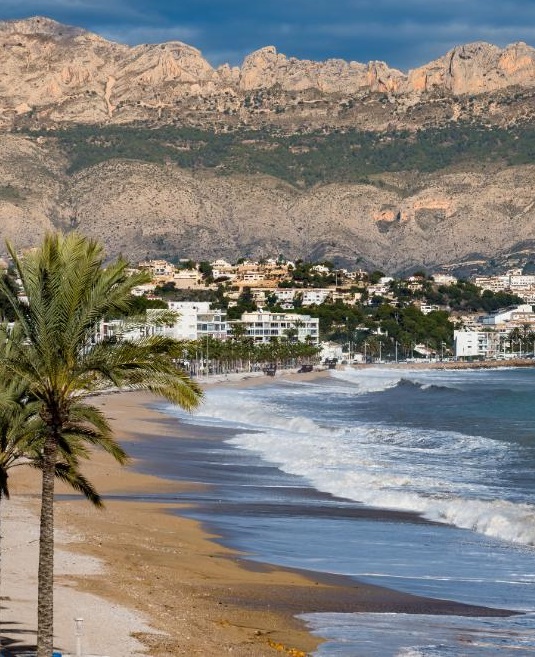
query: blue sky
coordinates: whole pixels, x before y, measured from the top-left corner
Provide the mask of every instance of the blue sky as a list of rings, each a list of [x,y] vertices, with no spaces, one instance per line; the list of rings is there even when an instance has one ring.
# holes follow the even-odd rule
[[[213,66],[226,62],[239,65],[247,53],[267,45],[274,45],[278,51],[290,56],[318,60],[334,57],[358,61],[383,60],[393,67],[405,70],[419,66],[444,54],[455,45],[482,40],[502,46],[521,40],[535,47],[535,0],[88,0],[0,0],[0,20],[42,15],[95,32],[106,38],[132,45],[177,40],[183,41],[200,49]]]

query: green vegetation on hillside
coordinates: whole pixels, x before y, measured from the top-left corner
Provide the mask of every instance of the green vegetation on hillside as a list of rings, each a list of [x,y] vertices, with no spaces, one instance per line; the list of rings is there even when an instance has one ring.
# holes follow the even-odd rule
[[[453,311],[491,312],[506,307],[524,303],[520,297],[516,295],[505,291],[493,292],[489,290],[482,291],[479,287],[466,281],[459,281],[458,283],[447,286],[442,285],[437,287],[430,286],[426,288],[425,295],[427,303],[447,306]]]
[[[381,133],[351,130],[286,135],[267,130],[217,133],[193,128],[164,127],[156,129],[127,126],[76,126],[57,131],[35,132],[30,134],[56,138],[70,160],[69,172],[73,173],[102,162],[114,159],[128,159],[159,163],[171,162],[190,170],[209,169],[221,174],[264,174],[273,176],[294,185],[305,186],[328,182],[368,182],[368,177],[385,172],[409,171],[432,172],[457,164],[501,162],[506,165],[535,163],[535,127],[530,125],[515,126],[507,129],[466,123],[457,123],[438,128],[423,129],[416,132],[396,131]]]
[[[503,291],[495,292],[484,290],[472,283],[465,280],[460,280],[456,283],[449,285],[437,285],[432,278],[427,278],[422,274],[421,289],[411,290],[403,279],[394,280],[391,284],[391,289],[401,305],[406,305],[414,300],[418,300],[428,304],[446,307],[451,311],[484,312],[489,312],[510,306],[524,303],[520,297],[512,293]]]
[[[15,202],[22,200],[23,196],[18,188],[9,183],[5,185],[0,185],[0,201]]]

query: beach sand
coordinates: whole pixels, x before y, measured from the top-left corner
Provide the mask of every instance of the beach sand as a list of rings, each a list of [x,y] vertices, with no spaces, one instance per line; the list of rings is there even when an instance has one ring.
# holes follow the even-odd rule
[[[154,657],[168,657],[180,655],[258,657],[282,654],[297,656],[310,654],[319,642],[294,615],[318,611],[370,611],[480,615],[497,615],[496,611],[407,595],[337,577],[331,577],[248,562],[240,554],[222,546],[195,521],[170,512],[181,509],[180,494],[193,485],[136,473],[134,465],[120,468],[105,455],[98,452],[83,471],[104,495],[116,497],[107,500],[105,511],[96,510],[76,496],[60,497],[56,505],[57,544],[55,603],[56,647],[66,653],[75,653],[74,617],[84,618],[83,654],[123,657],[145,654]],[[36,590],[39,477],[25,468],[19,468],[10,481],[13,500],[1,503],[4,541],[1,627],[5,645],[31,646],[35,643]],[[150,406],[156,399],[145,393],[133,392],[98,396],[95,401],[111,419],[117,438],[127,447],[130,440],[165,434],[178,440],[185,429]],[[136,498],[161,492],[176,498],[176,503],[144,502]],[[260,382],[264,377],[230,385],[249,385]],[[58,485],[59,493],[69,492]]]

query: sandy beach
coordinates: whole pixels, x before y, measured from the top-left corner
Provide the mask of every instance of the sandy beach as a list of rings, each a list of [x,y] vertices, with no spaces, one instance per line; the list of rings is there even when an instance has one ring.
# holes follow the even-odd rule
[[[314,611],[395,611],[476,615],[490,614],[486,609],[407,595],[349,580],[253,564],[234,551],[222,547],[197,522],[168,511],[184,509],[180,494],[193,485],[136,473],[134,464],[122,468],[98,452],[84,471],[104,496],[111,496],[102,512],[75,496],[60,496],[56,508],[56,541],[55,646],[65,654],[75,654],[74,618],[84,618],[83,654],[122,657],[137,655],[168,657],[179,655],[261,657],[283,653],[295,657],[311,654],[319,642],[294,615]],[[12,500],[2,503],[3,542],[1,628],[5,647],[34,646],[36,622],[37,524],[39,478],[32,472],[20,467],[10,481]],[[144,393],[131,392],[98,396],[95,401],[111,419],[117,438],[128,448],[128,441],[164,435],[179,441],[184,428],[153,408],[154,398]],[[136,498],[160,493],[176,502],[143,502]],[[255,385],[266,378],[256,378],[229,385]],[[69,492],[58,486],[59,494]]]

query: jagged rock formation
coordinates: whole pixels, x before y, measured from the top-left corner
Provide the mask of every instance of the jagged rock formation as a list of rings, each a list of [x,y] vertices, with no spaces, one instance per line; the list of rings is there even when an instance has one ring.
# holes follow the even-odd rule
[[[513,86],[533,90],[535,86],[535,49],[521,42],[502,49],[482,42],[456,47],[440,59],[404,74],[382,62],[357,63],[335,59],[319,62],[289,58],[269,46],[250,54],[240,67],[221,66],[215,70],[194,47],[178,42],[131,47],[111,42],[84,30],[63,25],[46,18],[36,17],[25,20],[0,22],[0,126],[35,125],[48,126],[71,122],[96,123],[107,122],[154,121],[192,123],[262,124],[266,121],[291,127],[305,121],[315,126],[327,123],[380,128],[392,121],[414,127],[415,121],[406,110],[426,101],[425,96],[431,94],[447,98],[448,108],[438,118],[450,118],[458,113],[456,96],[496,93]],[[390,102],[386,108],[368,101],[378,94],[388,94]]]
[[[366,64],[336,60],[313,62],[288,58],[269,46],[249,55],[240,67],[212,67],[196,49],[179,42],[131,47],[107,41],[96,35],[43,18],[0,23],[0,237],[21,246],[32,246],[50,227],[77,228],[104,241],[111,256],[121,252],[132,258],[175,254],[196,258],[256,256],[282,253],[289,257],[337,258],[350,263],[358,261],[391,272],[463,261],[471,257],[489,258],[509,250],[535,246],[535,165],[508,167],[499,164],[424,174],[413,171],[378,175],[367,184],[333,183],[300,190],[278,179],[265,176],[225,175],[207,171],[184,171],[174,165],[114,159],[68,175],[68,157],[57,140],[16,133],[23,128],[53,128],[75,124],[195,125],[214,130],[270,126],[291,131],[346,126],[378,131],[400,127],[412,129],[462,120],[478,120],[503,126],[535,120],[535,49],[519,42],[504,49],[481,43],[459,46],[436,61],[404,74],[379,61]]]
[[[247,91],[269,88],[277,86],[286,91],[304,91],[308,89],[314,89],[326,94],[337,93],[354,93],[364,89],[383,92],[395,92],[401,90],[406,80],[405,76],[399,71],[389,68],[384,62],[371,62],[367,65],[338,59],[333,59],[322,62],[318,62],[288,58],[282,54],[278,54],[272,45],[257,51],[245,58],[236,81],[240,90]]]
[[[488,93],[514,85],[531,87],[535,86],[535,49],[521,42],[510,45],[503,50],[487,43],[478,42],[454,48],[443,57],[431,63],[409,72],[406,83],[406,90],[414,92],[437,89],[448,91],[455,95]]]

